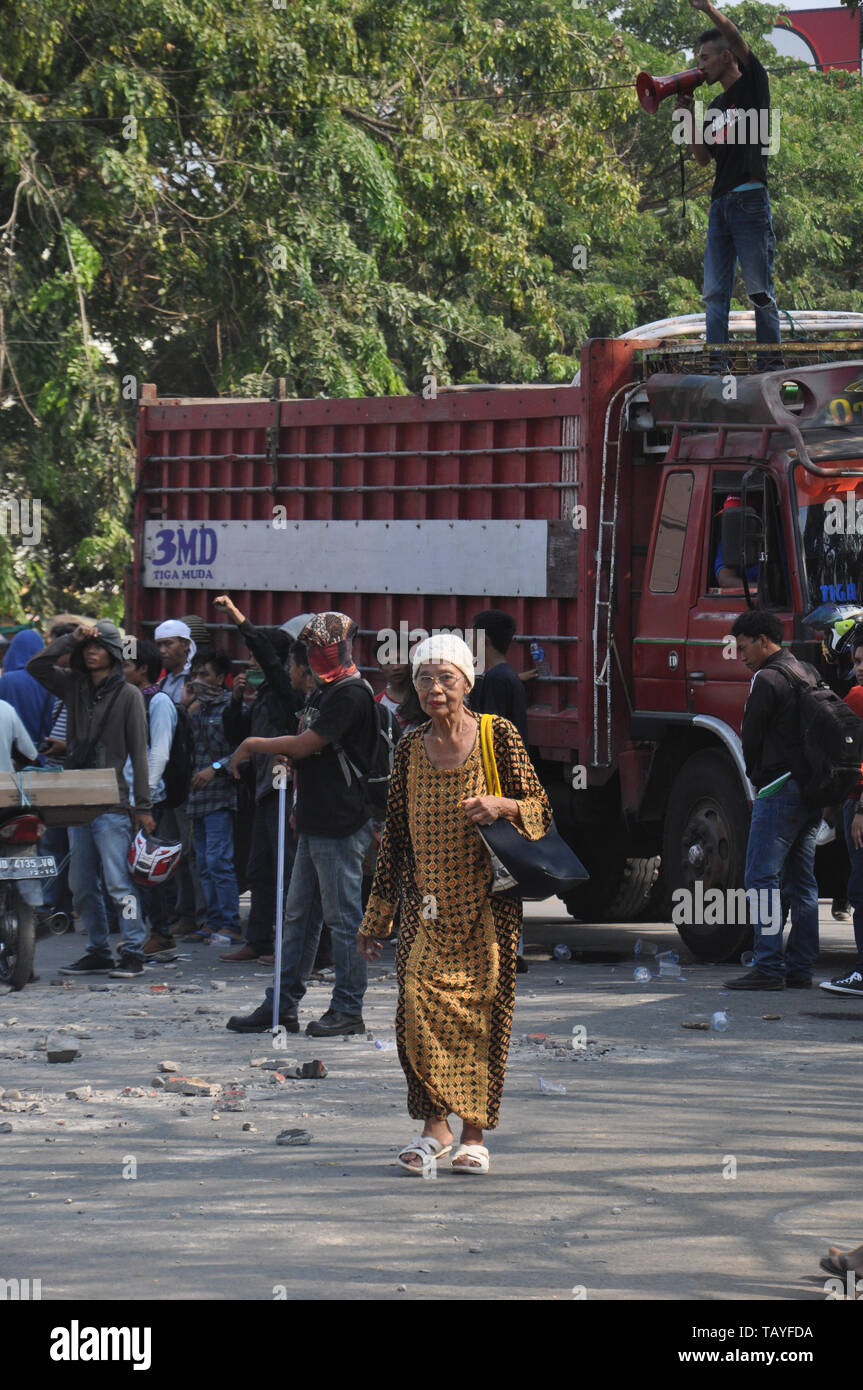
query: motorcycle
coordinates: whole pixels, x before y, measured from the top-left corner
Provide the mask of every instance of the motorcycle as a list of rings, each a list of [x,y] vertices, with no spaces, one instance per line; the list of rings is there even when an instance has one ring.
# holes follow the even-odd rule
[[[49,931],[64,931],[68,920],[61,914],[54,915],[63,922],[54,927],[54,917],[45,918],[42,912],[42,881],[52,878],[58,872],[54,856],[38,854],[38,843],[46,828],[40,815],[17,806],[0,811],[0,984],[10,985],[13,990],[21,990],[32,977],[37,931],[43,920],[47,922]]]

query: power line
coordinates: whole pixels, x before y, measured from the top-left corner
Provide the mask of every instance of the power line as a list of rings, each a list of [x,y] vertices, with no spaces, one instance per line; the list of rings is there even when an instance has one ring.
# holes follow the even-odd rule
[[[293,110],[274,109],[215,112],[176,112],[161,114],[141,114],[131,111],[115,116],[48,116],[24,118],[0,118],[0,126],[21,126],[59,124],[85,125],[122,123],[132,117],[139,125],[157,121],[228,120],[248,118],[260,119],[302,114],[331,108],[301,106]],[[424,94],[424,101],[430,104],[469,102],[496,102],[508,97],[522,99],[537,98],[543,100],[553,96],[632,89],[636,87],[636,82],[625,82],[552,89],[546,92],[496,90],[488,94],[458,96],[443,94]],[[765,69],[769,74],[779,76],[811,69],[822,71],[822,65],[811,63],[792,67]],[[828,71],[845,71],[835,60]],[[859,64],[859,56],[843,60]],[[861,77],[860,71],[847,74],[854,77]]]

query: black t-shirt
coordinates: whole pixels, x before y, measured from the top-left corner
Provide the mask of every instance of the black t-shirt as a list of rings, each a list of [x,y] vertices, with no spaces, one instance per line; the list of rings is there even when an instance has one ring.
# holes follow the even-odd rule
[[[362,786],[349,767],[350,780],[348,784],[334,744],[340,745],[350,761],[364,773],[371,767],[379,734],[377,712],[372,692],[359,680],[347,680],[315,691],[301,713],[301,731],[312,729],[330,742],[320,752],[296,761],[297,777],[296,827],[298,833],[333,838],[343,838],[356,832],[371,815]]]
[[[527,717],[527,701],[524,685],[511,665],[506,661],[492,667],[483,675],[479,690],[470,698],[471,709],[477,713],[495,714],[510,720],[516,727],[526,747],[528,740]]]
[[[737,61],[742,70],[741,77],[711,101],[707,111],[720,112],[704,122],[705,147],[716,162],[716,171],[711,196],[712,201],[731,191],[739,184],[750,182],[767,183],[767,158],[763,152],[769,146],[770,106],[769,81],[765,70],[751,51],[745,64]]]

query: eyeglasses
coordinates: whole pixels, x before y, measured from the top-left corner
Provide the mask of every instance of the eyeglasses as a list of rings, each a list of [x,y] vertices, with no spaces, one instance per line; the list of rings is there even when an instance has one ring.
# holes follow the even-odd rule
[[[455,689],[459,680],[459,676],[454,674],[447,673],[439,676],[429,676],[425,675],[417,677],[415,684],[419,691],[428,692],[436,685],[440,685],[444,691]]]

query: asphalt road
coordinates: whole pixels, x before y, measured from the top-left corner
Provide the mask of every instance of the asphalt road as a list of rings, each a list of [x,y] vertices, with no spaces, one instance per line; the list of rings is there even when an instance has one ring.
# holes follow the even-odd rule
[[[434,1181],[411,1177],[394,1166],[394,1155],[419,1128],[405,1115],[403,1078],[392,1043],[395,989],[390,948],[373,972],[364,1018],[374,1038],[316,1041],[300,1036],[277,1054],[267,1036],[243,1037],[225,1031],[227,1014],[247,1010],[263,998],[264,971],[219,963],[216,948],[190,944],[177,966],[150,968],[140,981],[75,980],[70,988],[50,984],[57,966],[80,954],[80,935],[38,943],[39,982],[0,999],[0,1122],[13,1128],[0,1136],[0,1278],[40,1279],[42,1299],[189,1299],[821,1300],[825,1289],[817,1261],[829,1242],[849,1246],[863,1239],[859,1181],[859,1088],[863,1003],[812,992],[722,994],[729,967],[682,965],[685,979],[634,980],[634,946],[681,949],[670,927],[574,925],[554,903],[528,907],[528,974],[519,978],[515,1026],[500,1129],[489,1137],[493,1171],[486,1177],[457,1176],[443,1164]],[[836,926],[823,902],[821,979],[840,972],[854,957],[850,926]],[[287,1064],[321,1058],[329,1071],[322,1081],[281,1080],[250,1061],[263,1057]],[[238,1090],[234,1097],[187,1097],[151,1084],[181,1074]],[[81,1053],[71,1064],[49,1064],[41,1043],[59,1028]],[[691,1031],[680,1026],[722,1008],[728,1013],[728,1031]],[[318,1017],[329,1004],[328,985],[311,985],[300,1018]],[[306,1129],[312,1140],[299,1147],[278,1147],[275,1135],[288,1128]],[[549,956],[556,943],[576,953],[569,962]],[[85,1099],[66,1098],[66,1091],[86,1086]]]

